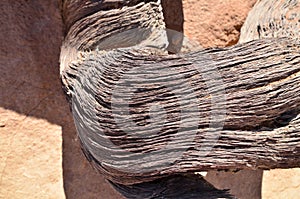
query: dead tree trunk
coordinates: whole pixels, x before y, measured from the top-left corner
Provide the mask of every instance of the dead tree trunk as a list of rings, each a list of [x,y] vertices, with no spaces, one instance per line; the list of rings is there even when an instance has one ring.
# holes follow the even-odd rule
[[[133,192],[141,186],[146,193],[146,187],[172,186],[175,181],[170,180],[168,176],[203,170],[218,170],[291,168],[300,166],[300,87],[300,64],[299,19],[300,7],[297,1],[262,0],[253,8],[265,14],[255,22],[256,12],[251,12],[242,32],[240,43],[233,47],[221,49],[207,49],[184,54],[168,55],[165,28],[160,4],[155,1],[104,1],[100,2],[71,0],[64,3],[64,16],[68,30],[61,54],[61,78],[71,106],[77,131],[87,158],[112,182],[122,184],[115,186],[127,193]],[[173,186],[174,196],[191,198],[193,194],[177,192]],[[148,190],[157,197],[169,196],[162,192]],[[199,194],[206,189],[195,188]],[[124,186],[147,182],[145,185]],[[270,5],[275,5],[276,9],[269,9]],[[213,194],[217,191],[210,189]]]

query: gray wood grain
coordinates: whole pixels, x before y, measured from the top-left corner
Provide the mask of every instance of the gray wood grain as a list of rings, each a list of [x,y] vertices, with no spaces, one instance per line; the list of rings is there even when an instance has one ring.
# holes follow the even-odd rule
[[[160,4],[153,1],[105,1],[101,3],[92,1],[81,2],[70,0],[64,3],[64,15],[68,31],[61,52],[61,79],[71,106],[79,137],[86,156],[98,170],[106,176],[125,195],[134,193],[142,187],[147,195],[146,187],[155,187],[166,186],[165,181],[156,179],[166,179],[177,174],[183,178],[183,174],[198,171],[217,169],[225,170],[291,168],[300,166],[300,87],[300,52],[299,29],[300,9],[298,1],[261,0],[250,14],[242,30],[240,44],[222,49],[217,48],[205,49],[183,54],[168,55],[168,41]],[[174,190],[174,198],[182,198],[184,193]],[[163,192],[155,198],[168,198]],[[270,9],[270,5],[275,5],[275,9]],[[199,194],[202,190],[195,188]],[[211,190],[212,194],[218,192]]]
[[[127,48],[101,53],[87,53],[83,61],[70,66],[76,69],[66,72],[66,79],[73,78],[73,85],[69,85],[75,92],[73,102],[73,112],[76,116],[75,123],[81,123],[85,128],[77,130],[84,146],[93,157],[101,162],[99,166],[108,173],[108,177],[114,176],[114,171],[109,171],[108,167],[120,169],[126,165],[147,164],[139,156],[150,151],[158,150],[172,140],[172,149],[179,152],[183,146],[185,151],[183,157],[177,160],[176,164],[166,166],[163,173],[184,172],[198,170],[221,169],[264,169],[297,167],[300,163],[299,154],[299,109],[300,99],[299,92],[300,76],[299,69],[300,57],[299,52],[300,44],[294,40],[284,38],[257,40],[246,44],[224,49],[210,49],[182,55],[152,55],[148,54],[152,49],[141,49]],[[226,119],[222,130],[212,125],[210,110],[212,106],[211,95],[218,97],[222,88],[226,88],[226,101],[218,102],[220,106],[226,107]],[[222,83],[210,84],[210,88],[214,93],[207,91],[204,76],[209,76],[213,71],[213,64],[222,78]],[[154,117],[167,114],[167,119],[158,121],[154,124],[149,124],[149,109],[154,103],[158,103],[164,108],[156,110]],[[136,178],[138,174],[126,174],[124,181],[118,172],[115,181],[135,183],[139,182]],[[164,153],[151,161],[149,167],[160,167],[161,161],[168,159],[169,153]],[[209,144],[214,143],[215,136],[219,136],[218,141],[206,157],[201,150],[202,143]],[[110,156],[119,153],[120,148],[132,152],[115,159]],[[107,139],[117,148],[102,148]],[[145,177],[149,180],[151,175],[160,175],[158,170]],[[121,112],[127,108],[131,110],[126,113]],[[129,182],[130,175],[135,179]],[[213,137],[202,136],[206,133]],[[134,121],[135,125],[131,125],[129,121]],[[102,142],[103,146],[94,144]],[[102,163],[107,166],[102,168]],[[142,172],[140,177],[145,176]]]

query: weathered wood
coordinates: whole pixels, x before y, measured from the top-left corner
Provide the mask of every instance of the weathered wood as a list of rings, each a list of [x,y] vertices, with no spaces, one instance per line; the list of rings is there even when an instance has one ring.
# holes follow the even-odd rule
[[[63,19],[65,23],[66,31],[68,32],[71,27],[77,22],[84,18],[92,16],[93,14],[97,14],[100,11],[110,10],[110,11],[114,9],[121,9],[127,6],[134,6],[142,2],[154,2],[157,0],[103,0],[99,1],[91,0],[62,0],[62,13]]]
[[[128,185],[150,181],[171,175],[202,170],[221,169],[264,169],[300,167],[300,87],[300,52],[299,27],[294,26],[290,29],[285,26],[260,30],[252,18],[255,14],[250,14],[244,28],[239,45],[222,49],[207,49],[185,54],[167,55],[166,33],[161,30],[165,29],[160,4],[153,2],[128,1],[122,9],[101,9],[88,15],[89,8],[81,12],[83,6],[70,2],[66,8],[79,12],[78,16],[66,13],[66,21],[69,30],[61,52],[61,76],[65,91],[70,101],[78,134],[87,157],[111,182]],[[274,10],[259,23],[263,24],[285,9],[300,10],[297,2],[272,0],[278,11]],[[267,1],[263,0],[254,8],[261,11],[269,8]],[[271,33],[275,29],[280,30],[280,34]],[[244,43],[245,38],[251,40],[260,39]],[[138,186],[126,191],[128,193]],[[294,20],[293,25],[300,23]]]
[[[75,116],[75,123],[81,124],[82,129],[78,128],[78,132],[84,146],[94,159],[100,162],[100,167],[104,165],[109,177],[115,174],[107,168],[119,169],[147,163],[138,157],[142,154],[154,150],[158,150],[172,140],[172,150],[177,151],[186,147],[185,155],[174,164],[162,169],[165,174],[198,170],[221,169],[263,169],[296,167],[300,165],[299,152],[299,116],[300,92],[299,88],[300,80],[300,56],[299,52],[300,44],[293,40],[284,38],[259,40],[229,48],[204,50],[189,54],[168,56],[156,55],[150,55],[146,50],[129,48],[120,50],[113,50],[108,52],[86,53],[81,61],[70,66],[76,70],[66,71],[64,78],[68,79],[73,78],[73,85],[69,85],[75,92],[73,96],[73,112]],[[212,106],[211,97],[219,95],[222,88],[226,88],[226,101],[221,101],[219,105],[226,107],[226,120],[222,131],[210,127],[211,119],[210,110]],[[214,65],[222,77],[223,84],[210,84],[210,88],[214,93],[207,92],[204,76],[209,76],[213,71]],[[163,108],[156,110],[155,116],[167,115],[166,120],[157,121],[154,125],[149,124],[149,109],[155,103],[159,103]],[[211,152],[206,156],[198,149],[203,143],[211,145],[218,134],[220,137]],[[135,178],[139,175],[135,173],[125,175],[126,180],[117,174],[115,181],[122,183],[138,183]],[[159,168],[162,160],[168,161],[169,153],[162,153],[165,155],[155,157],[149,166]],[[114,155],[118,154],[121,148],[133,152],[115,159]],[[121,112],[126,108],[126,102],[131,108],[128,115]],[[152,175],[159,175],[160,171],[153,171],[147,178]],[[105,145],[105,140],[110,140],[113,144]],[[134,121],[137,125],[130,126],[130,121]],[[188,111],[188,115],[181,115],[183,111]],[[128,90],[128,86],[138,90]],[[130,129],[130,134],[126,133],[126,128]],[[209,134],[213,138],[206,137],[205,133]],[[132,175],[133,181],[128,180]],[[114,144],[119,147],[113,149]]]
[[[112,183],[115,188],[121,193],[123,193],[126,198],[135,199],[147,198],[148,199],[155,199],[159,198],[170,199],[178,198],[183,199],[197,199],[228,198],[234,198],[225,190],[219,190],[215,189],[212,185],[208,183],[199,175],[191,174],[186,175],[173,175],[150,182],[146,183],[139,184],[132,186],[126,186]]]
[[[68,28],[68,31],[61,49],[60,66],[61,73],[67,68],[71,62],[76,60],[81,56],[81,52],[96,50],[106,50],[132,46],[144,42],[144,44],[154,44],[153,40],[155,40],[155,45],[165,47],[167,44],[167,38],[162,42],[157,41],[156,38],[160,38],[164,37],[162,33],[165,31],[165,25],[163,19],[162,9],[159,4],[154,2],[134,4],[135,0],[125,1],[132,6],[121,9],[115,9],[107,7],[103,10],[100,9],[102,4],[99,0],[96,7],[91,10],[98,9],[98,11],[86,16],[80,13],[82,12],[86,13],[90,8],[82,5],[90,5],[92,1],[76,1],[71,0],[65,2],[65,11],[63,13],[73,13],[71,17],[66,17],[66,24],[72,24],[72,26]],[[69,84],[67,79],[62,79],[65,88]],[[107,4],[108,3],[113,1],[106,0]],[[68,89],[65,89],[66,93],[68,93]]]
[[[300,4],[299,0],[282,0],[284,1],[276,0],[268,0],[270,1],[262,0],[258,0],[254,7],[250,12],[241,30],[241,35],[238,43],[243,43],[249,41],[265,38],[279,38],[281,37],[300,38]]]

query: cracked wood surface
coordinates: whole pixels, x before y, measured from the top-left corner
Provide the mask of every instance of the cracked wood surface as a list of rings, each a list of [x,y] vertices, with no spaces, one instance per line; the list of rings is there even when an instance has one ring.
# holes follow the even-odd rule
[[[93,11],[91,15],[69,20],[70,28],[61,51],[61,73],[62,81],[71,104],[79,136],[88,159],[109,179],[115,183],[126,184],[141,183],[177,173],[193,172],[199,170],[222,169],[264,169],[300,167],[299,109],[300,105],[299,88],[300,79],[299,75],[300,63],[299,22],[291,17],[279,22],[272,19],[282,15],[282,10],[299,11],[298,1],[272,1],[259,1],[253,10],[267,10],[270,5],[276,5],[274,10],[268,12],[258,19],[260,24],[272,21],[273,26],[267,30],[254,19],[257,12],[252,11],[244,25],[239,45],[222,49],[207,49],[184,54],[169,55],[162,49],[166,48],[165,36],[161,31],[164,27],[160,4],[153,2],[130,4],[130,1],[120,9]],[[225,121],[217,117],[211,122],[211,113],[212,101],[217,105],[215,115],[226,115]],[[127,172],[136,166],[141,165],[145,168],[157,168],[146,172]],[[138,157],[154,151],[163,151],[149,160]],[[153,114],[157,115],[157,120],[147,112],[157,102],[164,108],[154,107]],[[184,151],[175,161],[171,160],[172,152]],[[209,154],[200,147],[205,145],[213,147]],[[172,140],[172,151],[162,150]],[[289,28],[279,25],[287,21],[294,25]],[[215,71],[220,75],[216,80],[212,79]],[[131,86],[138,89],[133,92],[127,88]],[[104,140],[109,140],[113,145],[108,145]],[[129,152],[119,154],[120,149]],[[283,29],[279,34],[272,32]],[[127,125],[133,120],[134,126]],[[133,29],[140,34],[132,34]],[[127,112],[122,112],[124,108],[129,108]],[[182,117],[182,110],[187,110]],[[155,48],[149,46],[157,43]],[[252,42],[244,43],[247,39]],[[291,15],[299,19],[298,15]]]
[[[165,174],[198,170],[221,169],[241,169],[245,168],[258,169],[287,168],[299,166],[299,119],[298,115],[300,102],[299,89],[300,78],[299,73],[300,58],[299,53],[300,46],[296,41],[288,39],[267,39],[263,41],[257,40],[246,44],[220,50],[214,49],[200,51],[189,54],[168,56],[146,54],[131,48],[111,51],[106,53],[88,53],[84,61],[71,65],[72,68],[84,68],[73,73],[68,72],[66,78],[75,77],[73,85],[69,85],[75,92],[72,100],[75,119],[78,124],[78,133],[89,156],[97,160],[101,160],[99,166],[112,179],[121,183],[135,183],[160,176],[161,171],[155,171],[151,175],[137,174],[124,174],[124,179],[118,174],[114,176],[115,171],[108,168],[115,168],[120,169],[138,164],[147,164],[145,160],[138,158],[141,154],[160,149],[172,140],[172,150],[179,151],[183,148],[187,149],[182,157],[174,164],[162,169]],[[222,130],[211,127],[211,120],[210,110],[212,97],[222,97],[219,91],[226,87],[226,102],[222,101],[218,102],[220,107],[226,106],[226,119]],[[212,71],[213,64],[217,68],[222,77],[222,84],[210,84],[210,89],[216,93],[211,93],[206,90],[204,76],[208,76]],[[153,116],[168,115],[154,124],[149,124],[147,108],[151,107],[155,103],[159,103],[165,108],[156,110]],[[198,149],[201,143],[214,144],[215,136],[219,136],[218,141],[207,156],[203,156],[202,148]],[[158,155],[152,160],[151,165],[161,168],[161,160],[168,159],[169,154],[164,151],[163,155]],[[132,152],[121,158],[112,158],[119,153],[119,148]],[[109,148],[103,142],[107,139],[119,147]],[[127,108],[125,103],[129,104],[130,119],[128,114],[123,114],[122,110]],[[140,88],[132,96],[128,87]],[[130,120],[135,122],[135,126],[126,126]],[[196,67],[207,66],[200,72]],[[189,112],[181,117],[181,110]],[[130,128],[130,133],[124,133],[124,129]],[[207,132],[213,137],[204,136]],[[172,89],[178,89],[174,95]],[[141,137],[141,133],[149,136]]]

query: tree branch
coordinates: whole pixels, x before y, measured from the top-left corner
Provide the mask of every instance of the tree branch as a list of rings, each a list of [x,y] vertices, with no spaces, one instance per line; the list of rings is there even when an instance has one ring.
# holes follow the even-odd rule
[[[63,85],[71,105],[77,131],[87,158],[109,179],[114,183],[120,183],[115,187],[129,194],[140,188],[140,185],[124,186],[138,183],[142,183],[177,174],[202,170],[221,169],[267,169],[300,167],[300,155],[300,53],[299,30],[300,8],[297,2],[273,0],[263,0],[258,2],[248,18],[242,30],[240,45],[222,49],[215,48],[202,50],[185,54],[167,55],[168,44],[161,6],[153,1],[128,1],[120,7],[107,7],[109,0],[95,6],[90,0],[85,6],[77,1],[65,1],[65,18],[68,30],[61,52],[61,76]],[[166,185],[164,180],[152,182],[158,187]],[[265,17],[258,21],[256,11],[260,11]],[[270,5],[275,5],[275,9],[269,10]],[[281,26],[282,22],[293,25]],[[293,11],[297,15],[288,15]],[[151,183],[144,185],[151,187]]]

